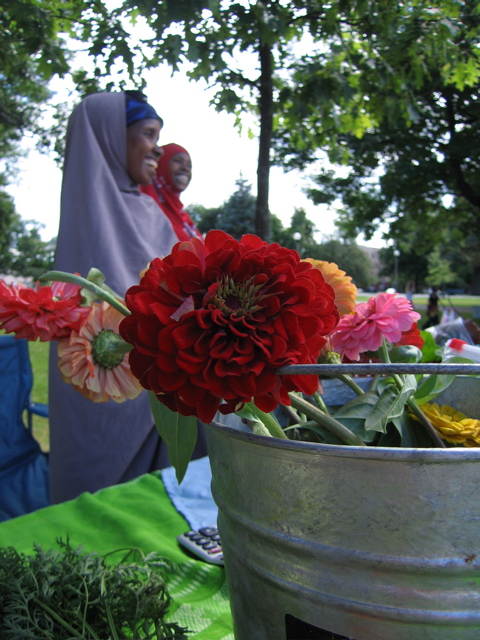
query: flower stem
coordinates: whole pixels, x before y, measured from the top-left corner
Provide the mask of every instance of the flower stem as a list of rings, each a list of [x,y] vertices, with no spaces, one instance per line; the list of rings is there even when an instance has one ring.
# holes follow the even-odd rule
[[[273,437],[284,439],[288,439],[288,438],[274,417],[270,414],[268,414],[259,409],[252,401],[246,404],[253,415],[264,424],[266,428]]]
[[[414,414],[426,430],[436,446],[440,448],[446,448],[445,444],[442,440],[434,427],[430,421],[427,417],[423,412],[418,404],[414,398],[410,398],[407,402],[410,409]]]
[[[361,446],[366,446],[364,442],[355,434],[349,429],[329,415],[319,409],[303,398],[293,393],[289,393],[292,404],[295,408],[303,413],[308,417],[318,422],[323,427],[333,434],[343,442],[348,445]]]
[[[39,278],[40,282],[52,281],[72,283],[78,285],[91,291],[102,300],[106,301],[106,302],[126,316],[130,315],[130,311],[128,309],[115,295],[92,282],[78,275],[66,272],[53,270],[46,273]]]
[[[382,363],[387,364],[391,363],[388,349],[387,342],[384,337],[382,344],[379,350],[380,360],[381,358]],[[397,389],[401,392],[404,386],[404,379],[401,374],[390,374],[390,376],[393,380]]]
[[[380,345],[379,352],[379,356],[382,363],[390,364],[390,360],[387,343],[387,342],[384,336],[381,346]]]
[[[287,405],[282,405],[282,408],[288,416],[290,420],[291,420],[295,423],[301,421],[301,417],[298,414],[291,406]]]
[[[321,394],[317,392],[316,392],[313,397],[314,397],[317,404],[320,409],[321,410],[328,415],[330,414]]]
[[[407,404],[411,410],[425,429],[435,445],[440,448],[446,448],[445,444],[440,437],[431,422],[423,412],[414,398],[410,397],[407,401]],[[387,344],[384,337],[382,345],[380,348],[380,357],[383,363],[390,363]],[[403,379],[401,375],[397,374],[393,374],[392,377],[399,391],[403,390]]]
[[[362,388],[348,375],[344,374],[340,374],[336,377],[340,380],[356,393],[359,396],[363,394],[364,394],[364,392]]]

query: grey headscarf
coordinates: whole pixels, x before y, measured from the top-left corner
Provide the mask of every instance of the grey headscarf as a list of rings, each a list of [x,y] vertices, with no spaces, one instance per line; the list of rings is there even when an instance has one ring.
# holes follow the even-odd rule
[[[88,96],[73,111],[68,126],[61,205],[61,216],[55,261],[55,268],[70,271],[76,271],[85,276],[93,265],[104,273],[110,287],[122,295],[128,287],[138,282],[140,272],[154,257],[167,255],[178,240],[168,219],[151,198],[141,193],[137,184],[133,183],[126,170],[126,110],[124,93],[99,93]]]
[[[139,281],[139,274],[154,257],[164,257],[178,240],[169,221],[152,198],[142,193],[127,173],[125,93],[100,93],[88,96],[74,110],[69,120],[61,201],[61,215],[54,268],[87,275],[91,267],[98,267],[105,275],[107,284],[122,296],[128,287]],[[75,497],[84,491],[92,491],[127,480],[161,466],[158,457],[160,442],[154,427],[146,392],[135,400],[119,404],[112,402],[95,404],[86,399],[61,380],[57,365],[56,346],[53,342],[51,352],[50,379],[50,451],[51,501],[58,502]]]

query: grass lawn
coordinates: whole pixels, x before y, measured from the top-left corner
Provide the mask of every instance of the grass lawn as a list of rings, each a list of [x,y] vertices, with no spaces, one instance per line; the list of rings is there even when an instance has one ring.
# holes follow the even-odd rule
[[[48,403],[48,363],[49,343],[37,342],[29,342],[30,354],[34,376],[34,384],[32,394],[32,399],[37,402]],[[473,317],[479,322],[479,318],[475,316],[474,307],[480,312],[480,297],[470,296],[452,296],[448,298],[441,298],[441,307],[448,307],[452,305],[465,319]],[[48,419],[33,415],[33,431],[43,450],[48,452],[49,446],[49,426]],[[414,296],[414,305],[416,310],[423,315],[420,325],[426,317],[425,311],[428,299],[428,295],[419,294]],[[362,293],[358,295],[358,302],[367,301],[372,294]]]
[[[48,403],[48,373],[49,343],[36,341],[34,342],[29,342],[29,349],[34,379],[34,383],[32,393],[32,400],[41,403]],[[49,419],[33,415],[33,434],[39,443],[43,451],[49,451]]]

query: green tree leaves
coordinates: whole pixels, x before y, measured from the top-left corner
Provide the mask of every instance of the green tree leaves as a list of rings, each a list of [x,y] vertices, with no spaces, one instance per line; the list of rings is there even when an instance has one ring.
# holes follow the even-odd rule
[[[4,275],[9,274],[35,280],[42,274],[53,266],[53,258],[54,246],[41,240],[39,230],[41,225],[34,221],[24,221],[16,214],[12,198],[5,192],[0,192],[0,274]]]

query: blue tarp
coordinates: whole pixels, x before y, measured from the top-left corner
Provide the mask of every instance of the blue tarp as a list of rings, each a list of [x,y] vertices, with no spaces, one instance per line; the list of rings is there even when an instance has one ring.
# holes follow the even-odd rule
[[[41,450],[39,445],[24,425],[22,414],[30,394],[33,383],[33,376],[29,357],[27,340],[19,340],[9,335],[0,335],[0,522],[49,505],[49,479],[48,458]]]

